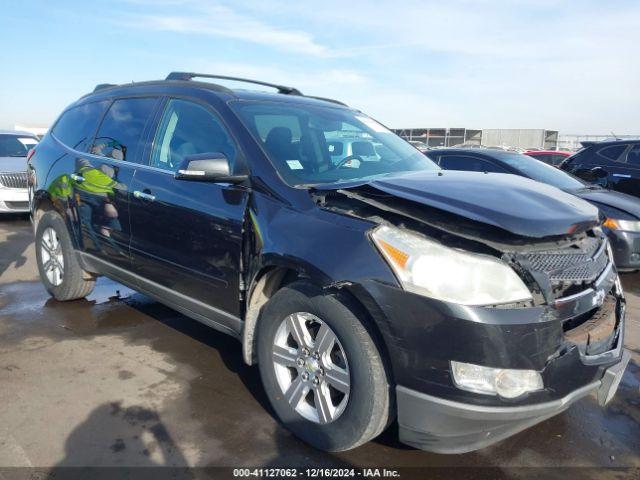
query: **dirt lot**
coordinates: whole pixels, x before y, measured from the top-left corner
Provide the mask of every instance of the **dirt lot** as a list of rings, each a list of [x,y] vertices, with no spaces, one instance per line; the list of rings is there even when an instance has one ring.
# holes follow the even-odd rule
[[[594,398],[585,398],[566,412],[497,445],[471,454],[446,456],[413,450],[398,443],[393,428],[375,441],[349,452],[337,454],[321,453],[300,442],[277,423],[262,390],[257,369],[243,365],[239,343],[112,281],[101,278],[94,293],[86,300],[62,304],[51,300],[37,279],[30,223],[23,217],[0,218],[0,466],[151,466],[155,465],[226,466],[329,466],[333,465],[376,466],[629,466],[640,467],[640,274],[623,276],[629,303],[626,339],[633,356],[615,400],[605,409],[599,408]]]

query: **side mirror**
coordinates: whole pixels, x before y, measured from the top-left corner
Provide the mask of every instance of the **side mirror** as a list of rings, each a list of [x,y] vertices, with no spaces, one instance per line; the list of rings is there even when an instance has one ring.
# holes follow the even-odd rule
[[[608,176],[608,172],[601,167],[598,166],[593,168],[589,171],[595,179],[605,178]]]
[[[231,175],[229,162],[227,158],[223,153],[217,152],[206,153],[189,155],[185,156],[174,176],[178,180],[196,181],[218,183],[229,183],[236,184],[244,181],[249,177],[246,175]]]

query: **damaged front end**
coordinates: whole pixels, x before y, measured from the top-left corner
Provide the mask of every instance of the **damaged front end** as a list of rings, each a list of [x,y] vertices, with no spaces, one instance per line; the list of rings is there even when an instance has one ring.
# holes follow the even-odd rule
[[[456,304],[412,293],[375,281],[360,286],[366,296],[377,303],[377,321],[387,338],[396,382],[401,441],[420,448],[445,453],[470,451],[497,441],[564,410],[574,401],[594,391],[603,405],[613,397],[626,363],[623,345],[625,301],[606,236],[598,226],[596,215],[580,215],[563,226],[557,224],[533,236],[535,225],[520,226],[503,211],[496,212],[497,221],[481,221],[480,216],[460,208],[447,208],[441,196],[436,203],[429,197],[393,185],[371,183],[339,189],[311,191],[312,198],[323,209],[419,233],[448,247],[498,258],[513,268],[532,293],[527,301],[477,306]],[[451,361],[497,369],[517,369],[539,372],[544,387],[510,399],[460,389],[452,377]],[[482,215],[490,216],[490,206],[484,205]],[[505,224],[516,227],[507,230]]]

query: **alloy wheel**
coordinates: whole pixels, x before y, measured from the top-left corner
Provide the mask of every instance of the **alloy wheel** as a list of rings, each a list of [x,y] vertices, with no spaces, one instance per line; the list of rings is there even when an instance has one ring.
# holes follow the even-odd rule
[[[58,286],[62,283],[64,271],[64,260],[61,243],[57,234],[53,228],[49,227],[44,230],[40,247],[41,251],[42,266],[48,280],[53,286]]]
[[[343,413],[348,401],[350,390],[350,373],[345,351],[331,327],[315,315],[304,312],[296,312],[283,319],[274,337],[273,350],[273,363],[278,383],[284,397],[295,411],[306,419],[315,423],[324,424],[333,422]]]

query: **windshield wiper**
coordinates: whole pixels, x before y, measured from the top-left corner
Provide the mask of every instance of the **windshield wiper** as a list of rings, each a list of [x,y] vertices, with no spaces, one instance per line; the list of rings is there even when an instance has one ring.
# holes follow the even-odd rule
[[[12,155],[8,155],[8,157],[16,158],[17,157],[26,157],[26,154],[10,154]]]

